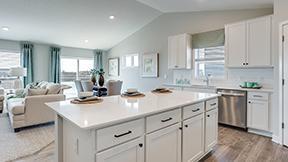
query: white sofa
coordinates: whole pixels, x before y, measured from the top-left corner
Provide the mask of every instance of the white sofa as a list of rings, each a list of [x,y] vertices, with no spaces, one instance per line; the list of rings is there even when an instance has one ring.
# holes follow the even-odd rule
[[[7,107],[11,124],[15,131],[16,132],[17,132],[22,128],[30,126],[42,124],[52,122],[55,120],[55,116],[54,112],[45,105],[45,103],[50,102],[61,101],[65,100],[65,95],[61,94],[54,94],[50,95],[27,96],[24,98],[12,98],[7,101]]]

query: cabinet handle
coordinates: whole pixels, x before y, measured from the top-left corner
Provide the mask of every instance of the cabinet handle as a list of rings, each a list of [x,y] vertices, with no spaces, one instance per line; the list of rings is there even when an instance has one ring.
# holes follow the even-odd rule
[[[207,117],[210,117],[210,115],[207,115]]]
[[[195,110],[192,110],[192,112],[196,112],[200,110],[199,108]]]
[[[141,147],[142,149],[143,145],[142,142],[141,144],[140,142],[139,147]]]
[[[174,119],[170,117],[170,118],[162,120],[160,121],[162,122],[166,122],[171,120]]]
[[[262,96],[260,95],[253,95],[253,97],[262,98]]]
[[[132,133],[132,131],[128,131],[128,132],[118,135],[114,135],[114,137],[118,138]]]
[[[173,67],[178,68],[178,66],[176,65]]]
[[[182,127],[179,127],[179,130],[182,130]]]
[[[185,125],[186,129],[188,126],[189,125]]]
[[[241,64],[244,65],[245,65],[245,63]]]
[[[251,104],[251,101],[248,101],[249,104]]]
[[[210,105],[210,106],[214,106],[218,103],[213,103],[211,104]]]

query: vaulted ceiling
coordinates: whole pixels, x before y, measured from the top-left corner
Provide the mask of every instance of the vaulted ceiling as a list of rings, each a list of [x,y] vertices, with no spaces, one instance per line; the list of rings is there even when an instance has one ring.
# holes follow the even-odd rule
[[[0,31],[0,39],[19,40],[61,45],[62,46],[96,49],[108,49],[114,46],[165,12],[180,12],[193,11],[216,10],[260,8],[272,7],[273,0],[0,0]],[[114,19],[110,19],[110,16],[114,16]]]

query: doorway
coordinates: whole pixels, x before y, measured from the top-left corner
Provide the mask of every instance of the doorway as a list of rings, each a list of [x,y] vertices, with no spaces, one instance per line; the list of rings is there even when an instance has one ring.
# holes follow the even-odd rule
[[[286,83],[284,84],[283,89],[283,120],[286,125],[284,128],[283,133],[283,144],[286,146],[288,146],[288,126],[287,128],[288,120],[288,83],[287,85],[288,77],[288,24],[284,25],[282,30],[283,34],[282,48],[283,58],[283,78]]]

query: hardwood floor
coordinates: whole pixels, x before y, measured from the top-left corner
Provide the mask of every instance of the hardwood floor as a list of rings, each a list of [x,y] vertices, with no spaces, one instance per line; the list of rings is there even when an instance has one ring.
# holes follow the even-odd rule
[[[206,162],[288,162],[288,148],[275,144],[271,140],[271,139],[242,131],[220,126],[219,129],[219,142],[212,153],[207,156],[201,161]],[[16,162],[54,162],[54,142],[42,150],[32,156],[16,160]]]

